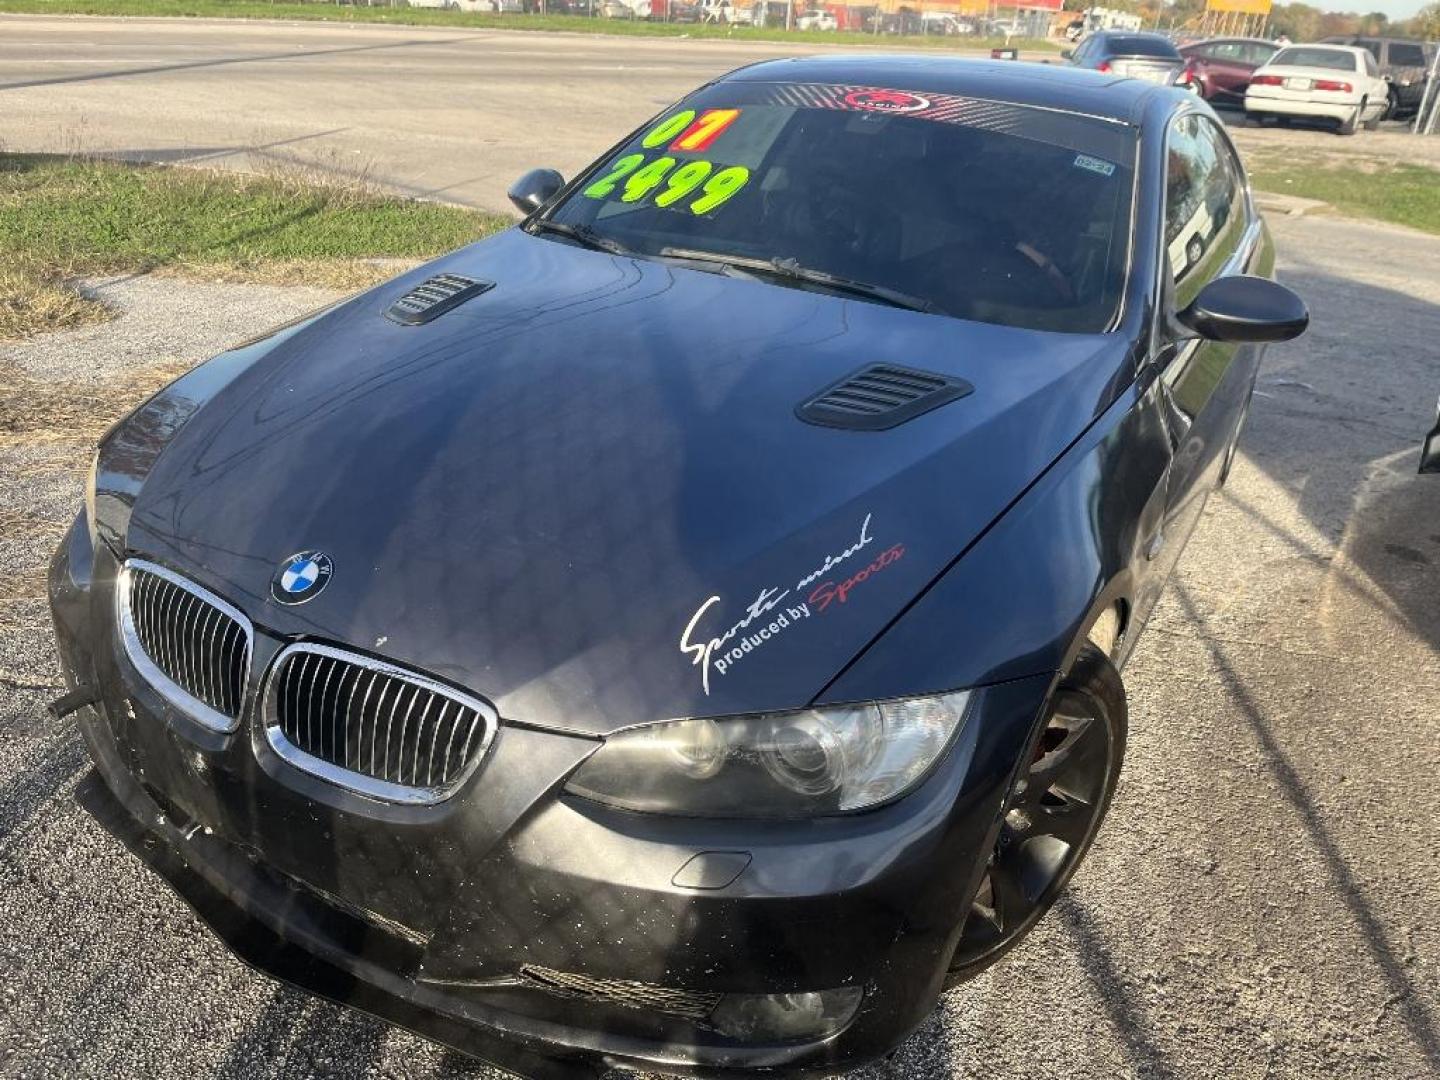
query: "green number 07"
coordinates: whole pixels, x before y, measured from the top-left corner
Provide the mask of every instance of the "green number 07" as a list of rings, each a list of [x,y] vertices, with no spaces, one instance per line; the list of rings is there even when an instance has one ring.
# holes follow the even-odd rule
[[[694,110],[684,110],[667,118],[650,131],[642,140],[642,146],[647,149],[652,149],[674,139],[689,126],[694,119],[696,114]]]

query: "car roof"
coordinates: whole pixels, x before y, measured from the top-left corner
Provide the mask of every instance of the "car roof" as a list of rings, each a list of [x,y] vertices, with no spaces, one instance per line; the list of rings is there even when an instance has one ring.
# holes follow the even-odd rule
[[[1060,110],[1136,124],[1143,104],[1164,90],[1153,84],[1066,65],[914,55],[825,55],[758,62],[722,77],[720,81],[824,83],[882,88],[916,92],[942,93]]]
[[[1192,48],[1200,46],[1225,42],[1236,42],[1268,45],[1277,48],[1285,47],[1271,40],[1257,37],[1233,36],[1221,36],[1195,40],[1187,43],[1180,48]]]

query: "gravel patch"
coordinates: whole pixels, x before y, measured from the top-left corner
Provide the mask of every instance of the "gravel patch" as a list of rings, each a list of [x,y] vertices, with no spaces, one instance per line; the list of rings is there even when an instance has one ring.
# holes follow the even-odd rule
[[[334,300],[336,292],[306,287],[256,286],[195,282],[147,275],[117,277],[84,282],[83,291],[120,312],[114,322],[46,336],[31,342],[0,345],[0,364],[9,359],[32,377],[66,382],[102,382],[122,378],[135,369],[180,362],[194,364],[268,326],[282,323]]]

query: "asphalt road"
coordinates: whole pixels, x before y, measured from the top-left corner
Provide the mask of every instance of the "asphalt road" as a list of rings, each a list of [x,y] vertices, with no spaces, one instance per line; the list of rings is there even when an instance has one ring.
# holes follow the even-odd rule
[[[0,146],[10,150],[98,152],[250,168],[296,165],[344,175],[365,175],[406,193],[506,210],[505,189],[523,171],[541,164],[573,173],[639,123],[705,80],[757,59],[808,51],[783,44],[394,27],[208,21],[0,17]]]
[[[525,170],[543,164],[571,175],[643,120],[713,76],[758,60],[823,50],[787,44],[386,26],[208,20],[0,17],[0,150],[93,153],[255,170],[289,169],[347,178],[367,177],[395,191],[506,211],[505,189]],[[1396,123],[1384,131],[1341,140],[1325,131],[1242,130],[1241,145],[1282,145],[1344,156],[1370,155],[1440,164],[1440,139],[1410,139]]]
[[[950,996],[893,1060],[855,1080],[946,1077],[1413,1079],[1440,1075],[1440,832],[1431,791],[1440,761],[1440,477],[1415,477],[1416,448],[1440,389],[1440,249],[1432,237],[1329,218],[1276,218],[1281,274],[1310,301],[1315,324],[1303,340],[1270,350],[1235,474],[1212,502],[1125,675],[1132,710],[1129,752],[1116,801],[1095,849],[1060,905],[1013,957]],[[80,500],[86,445],[46,427],[16,434],[0,429],[0,871],[0,1076],[425,1078],[494,1075],[404,1033],[279,987],[236,962],[165,888],[73,805],[86,761],[73,725],[47,722],[42,706],[59,691],[43,598],[44,561]],[[0,351],[0,388],[38,402],[103,391],[137,369],[200,359],[267,322],[278,322],[322,299],[312,292],[137,279],[107,286],[105,297],[126,311],[118,322]],[[572,108],[605,125],[620,92],[638,115],[699,75],[679,60],[682,70],[631,81],[602,71],[575,74],[569,92],[541,99],[503,135],[531,131],[583,159],[615,131],[574,122]],[[19,63],[13,31],[50,23],[0,19],[0,138],[9,141],[19,112],[61,108],[55,88],[12,89]],[[184,75],[217,79],[210,96],[156,103],[148,144],[182,140],[223,114],[224,68]],[[426,136],[395,156],[421,175],[466,172],[444,155],[465,143]],[[120,75],[98,83],[89,103],[166,96]],[[609,45],[538,37],[499,50],[606,49]],[[406,130],[390,105],[363,88],[397,148]],[[112,114],[97,112],[80,136],[103,143]],[[523,70],[489,84],[522,101]],[[288,38],[269,27],[235,26],[236,35],[274,34],[273,51]],[[165,33],[216,35],[214,27],[177,24]],[[274,90],[273,109],[289,115],[284,91]],[[345,109],[338,78],[328,108]]]

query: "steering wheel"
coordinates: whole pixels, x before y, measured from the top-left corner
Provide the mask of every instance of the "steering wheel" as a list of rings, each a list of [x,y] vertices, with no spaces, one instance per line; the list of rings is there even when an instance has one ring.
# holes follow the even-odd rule
[[[1013,246],[1014,250],[1040,270],[1046,283],[1058,297],[1068,304],[1074,304],[1077,295],[1070,279],[1051,258],[1026,241],[1017,241]]]

